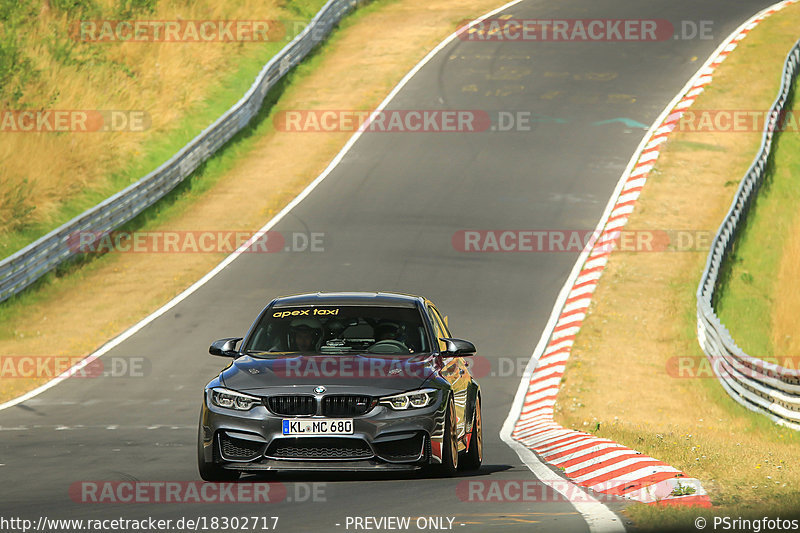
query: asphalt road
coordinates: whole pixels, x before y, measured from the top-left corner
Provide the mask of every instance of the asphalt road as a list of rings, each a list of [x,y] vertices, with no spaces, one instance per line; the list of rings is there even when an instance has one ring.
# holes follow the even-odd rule
[[[735,27],[770,1],[694,0],[526,0],[504,12],[516,19],[667,19],[680,29],[682,20],[712,22],[710,39],[668,39],[657,42],[469,42],[456,39],[423,68],[388,105],[391,110],[436,109],[524,112],[537,119],[527,131],[488,131],[476,133],[370,133],[363,135],[328,178],[273,229],[283,232],[324,232],[324,252],[245,254],[194,294],[103,357],[143,357],[147,361],[145,377],[73,379],[0,414],[0,517],[117,518],[278,515],[278,531],[346,531],[346,516],[452,517],[459,531],[507,530],[588,531],[586,523],[567,501],[474,503],[461,501],[455,489],[466,481],[534,480],[533,476],[498,436],[519,382],[520,372],[538,340],[556,296],[578,253],[464,253],[453,249],[452,235],[462,229],[594,229],[617,181],[645,131],[631,120],[648,126],[718,44]],[[492,367],[481,370],[486,463],[477,475],[448,479],[407,476],[279,476],[289,497],[272,504],[90,504],[73,501],[69,492],[76,482],[97,480],[146,481],[199,480],[195,463],[196,426],[203,386],[226,362],[206,354],[211,340],[244,334],[258,311],[274,296],[316,290],[381,290],[423,294],[434,300],[447,315],[455,335],[473,340]],[[306,498],[311,483],[316,483],[317,502]]]

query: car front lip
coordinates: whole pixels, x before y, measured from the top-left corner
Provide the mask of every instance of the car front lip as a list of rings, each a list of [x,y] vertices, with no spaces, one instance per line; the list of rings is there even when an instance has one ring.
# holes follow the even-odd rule
[[[332,436],[336,439],[351,439],[367,444],[371,453],[371,457],[324,458],[320,459],[273,457],[269,453],[272,445],[287,442],[302,443],[303,439],[321,438],[325,436],[306,436],[288,437],[282,434],[283,419],[303,419],[310,420],[327,418],[319,415],[291,417],[273,414],[263,403],[246,411],[239,411],[218,407],[210,403],[207,388],[201,420],[201,440],[206,461],[214,460],[214,446],[225,468],[240,470],[362,470],[414,468],[427,459],[434,463],[441,462],[441,443],[443,436],[444,415],[446,402],[442,400],[445,394],[441,389],[433,404],[425,408],[397,411],[379,403],[364,415],[338,418],[353,418],[353,435]],[[399,460],[382,452],[387,439],[406,436],[410,438],[415,435],[423,435],[418,455],[411,457],[405,456]],[[244,439],[261,446],[262,452],[255,456],[242,459],[226,457],[220,452],[221,437]],[[354,390],[349,387],[333,386],[329,393],[342,394],[346,388],[350,394],[362,394],[368,392],[361,388]],[[282,387],[282,394],[305,394],[305,387]],[[250,395],[263,396],[252,391],[245,391]],[[316,395],[319,401],[325,395]]]

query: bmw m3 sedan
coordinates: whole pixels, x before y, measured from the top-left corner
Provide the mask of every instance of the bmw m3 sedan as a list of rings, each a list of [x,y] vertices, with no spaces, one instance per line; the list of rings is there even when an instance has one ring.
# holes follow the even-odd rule
[[[433,469],[444,475],[481,467],[482,452],[481,393],[465,359],[476,354],[473,343],[452,337],[446,321],[433,303],[421,296],[380,293],[315,293],[276,298],[263,309],[245,336],[218,340],[210,346],[210,354],[233,359],[205,388],[198,437],[198,464],[201,478],[210,481],[236,480],[242,473],[287,470],[321,470],[332,471]]]

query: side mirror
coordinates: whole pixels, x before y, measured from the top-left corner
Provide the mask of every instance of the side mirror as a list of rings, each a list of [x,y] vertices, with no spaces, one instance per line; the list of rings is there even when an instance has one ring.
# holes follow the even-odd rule
[[[475,354],[477,350],[473,343],[466,340],[454,338],[441,338],[446,344],[446,348],[445,352],[448,356],[459,357],[471,356]]]
[[[211,355],[227,357],[235,357],[239,354],[236,350],[236,344],[243,339],[241,338],[226,338],[215,341],[210,345],[209,352]]]

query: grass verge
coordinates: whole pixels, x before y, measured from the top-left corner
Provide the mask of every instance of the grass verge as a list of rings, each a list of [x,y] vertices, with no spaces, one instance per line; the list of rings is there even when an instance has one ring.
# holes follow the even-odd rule
[[[24,69],[10,70],[8,83],[0,89],[0,101],[7,110],[55,109],[92,110],[112,109],[146,114],[143,130],[106,132],[11,132],[0,128],[0,257],[8,256],[158,167],[242,97],[266,62],[288,43],[290,35],[277,35],[266,42],[80,42],[69,35],[70,29],[81,20],[121,19],[126,20],[236,20],[271,19],[285,21],[283,25],[294,33],[323,6],[326,0],[294,0],[286,2],[248,0],[234,4],[211,5],[204,2],[144,2],[124,9],[123,2],[108,0],[71,2],[62,7],[57,2],[37,13],[39,1],[26,0],[12,4],[0,31],[0,63],[10,54],[15,63],[27,65]]]
[[[800,490],[795,483],[800,473],[800,435],[745,409],[728,397],[715,378],[702,371],[703,354],[696,341],[695,290],[708,253],[709,236],[717,230],[739,182],[752,161],[760,143],[760,132],[675,131],[663,150],[627,226],[628,230],[682,230],[693,237],[691,251],[614,252],[593,298],[592,307],[573,348],[556,407],[556,420],[565,426],[585,431],[597,427],[596,433],[664,461],[703,481],[715,507],[708,511],[635,505],[625,510],[640,529],[694,529],[693,519],[699,515],[760,516],[767,514],[796,514],[800,507]],[[800,22],[800,6],[794,5],[763,21],[715,72],[713,82],[694,104],[691,110],[767,110],[776,96],[785,55],[797,39]],[[797,171],[785,166],[784,155],[795,158],[793,133],[787,133],[780,142],[774,188],[781,173]],[[767,299],[759,309],[749,308],[748,320],[763,320],[770,304]],[[791,228],[794,213],[782,227]],[[687,371],[676,374],[679,362]]]
[[[482,14],[500,4],[495,0],[435,0],[422,6],[410,0],[378,0],[354,12],[310,59],[295,69],[271,98],[275,98],[272,107],[166,199],[133,224],[143,231],[218,230],[255,231],[316,178],[351,136],[350,132],[302,133],[279,131],[273,126],[273,117],[282,110],[325,109],[354,110],[373,109],[413,66],[466,18]],[[0,354],[74,357],[88,354],[171,299],[218,264],[225,257],[222,253],[130,254],[115,253],[105,255],[47,276],[34,288],[0,305]],[[0,400],[10,399],[50,379],[43,375],[32,379],[0,378]],[[369,52],[365,54],[364,42],[370,42]]]
[[[762,358],[771,358],[790,367],[797,368],[797,362],[786,358],[799,355],[800,337],[797,333],[796,318],[800,303],[800,285],[796,274],[800,253],[800,212],[796,209],[800,202],[800,132],[788,130],[777,136],[769,172],[735,243],[733,252],[724,268],[715,307],[721,320],[729,329],[733,337],[746,353]],[[798,108],[795,104],[795,117]]]

